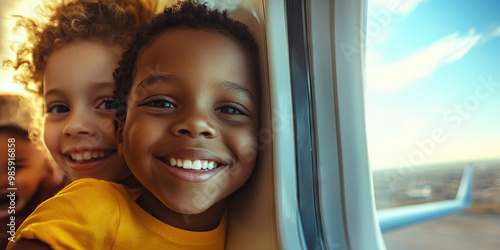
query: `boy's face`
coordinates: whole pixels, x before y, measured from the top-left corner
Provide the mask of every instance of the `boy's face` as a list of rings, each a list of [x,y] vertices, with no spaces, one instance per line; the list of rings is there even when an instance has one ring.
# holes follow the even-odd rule
[[[119,181],[130,174],[123,158],[117,155],[114,124],[115,110],[113,106],[113,92],[115,85],[112,73],[118,65],[122,49],[118,47],[110,47],[97,42],[81,41],[75,41],[53,52],[49,57],[44,75],[44,96],[45,104],[44,141],[55,161],[72,180],[89,177],[111,181]]]
[[[230,38],[210,31],[186,29],[172,29],[157,37],[137,60],[137,70],[128,99],[127,116],[123,131],[123,141],[119,145],[132,172],[140,182],[166,206],[176,212],[186,214],[197,214],[206,210],[232,193],[244,184],[252,172],[255,163],[258,122],[258,96],[253,66],[248,56],[243,49]]]
[[[18,212],[22,211],[26,206],[36,195],[38,190],[44,179],[49,179],[52,168],[42,151],[34,146],[28,138],[24,135],[20,135],[16,133],[0,132],[0,153],[0,163],[3,168],[0,172],[0,220],[15,214],[8,214],[11,199],[7,196],[11,191],[6,188],[18,188],[15,191],[15,210]],[[12,169],[15,174],[14,186],[9,185],[8,164],[9,158],[7,154],[8,148],[15,149],[15,170]],[[15,143],[7,143],[9,138],[15,138]],[[9,147],[9,144],[14,145]]]

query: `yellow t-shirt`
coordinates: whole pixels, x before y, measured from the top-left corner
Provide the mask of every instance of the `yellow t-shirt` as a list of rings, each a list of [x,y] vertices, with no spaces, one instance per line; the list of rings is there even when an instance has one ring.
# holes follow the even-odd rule
[[[47,244],[54,249],[224,249],[226,226],[226,220],[225,215],[218,227],[210,231],[202,232],[189,231],[173,227],[160,221],[142,209],[135,201],[139,195],[139,190],[129,188],[117,183],[87,178],[75,181],[61,191],[57,195],[41,204],[22,224],[16,233],[16,241],[22,238],[29,239],[37,239]]]

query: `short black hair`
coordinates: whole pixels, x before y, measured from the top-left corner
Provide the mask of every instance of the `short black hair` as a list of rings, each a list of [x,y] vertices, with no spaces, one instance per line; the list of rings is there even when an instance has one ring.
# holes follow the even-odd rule
[[[247,26],[240,22],[229,18],[226,10],[222,11],[210,8],[205,4],[191,1],[178,2],[174,5],[166,8],[159,14],[148,24],[139,29],[135,39],[128,50],[122,55],[122,59],[114,73],[114,77],[116,84],[116,88],[113,95],[118,103],[116,117],[123,122],[126,118],[127,106],[127,100],[136,72],[136,65],[138,57],[149,47],[154,39],[168,30],[174,28],[184,28],[213,31],[231,38],[241,45],[248,52],[254,66],[258,86],[260,81],[258,51],[258,46],[252,34],[249,30]]]

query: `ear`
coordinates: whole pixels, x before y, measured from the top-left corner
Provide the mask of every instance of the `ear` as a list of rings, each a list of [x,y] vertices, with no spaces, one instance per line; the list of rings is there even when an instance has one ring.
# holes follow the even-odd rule
[[[123,157],[123,136],[124,122],[117,119],[115,120],[116,134],[117,152],[119,156]]]

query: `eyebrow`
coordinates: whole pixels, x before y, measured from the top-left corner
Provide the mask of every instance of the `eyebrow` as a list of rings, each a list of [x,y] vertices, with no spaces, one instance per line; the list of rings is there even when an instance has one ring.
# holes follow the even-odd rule
[[[47,96],[56,95],[62,95],[62,91],[58,90],[60,89],[55,88],[53,89],[52,89],[44,93],[44,100]]]
[[[114,89],[115,87],[115,83],[113,82],[99,82],[94,84],[90,87],[91,92],[92,91],[96,91],[102,88],[110,88]]]
[[[110,88],[114,89],[115,87],[115,83],[113,82],[98,82],[100,83],[93,84],[90,88],[91,92],[94,92],[102,88]],[[57,88],[52,88],[54,89],[51,89],[44,94],[44,97],[52,95],[63,95],[63,91]]]
[[[152,82],[165,83],[172,79],[174,77],[170,74],[151,74],[149,75],[148,75],[140,81],[135,90],[134,93],[135,94],[142,89],[146,88],[148,83],[148,82]]]
[[[255,101],[255,99],[253,95],[249,89],[244,86],[240,84],[229,81],[224,81],[219,83],[219,87],[223,88],[227,88],[243,94],[250,98],[254,103]]]
[[[144,88],[147,88],[144,85],[151,81],[159,83],[165,83],[174,78],[175,78],[175,76],[170,74],[156,74],[152,75],[149,75],[144,78],[137,86],[133,94],[137,94],[137,92]],[[240,84],[229,81],[223,81],[218,83],[218,87],[221,88],[226,88],[231,90],[235,90],[236,92],[241,93],[249,98],[254,102],[256,102],[255,98],[249,89],[244,86]]]

